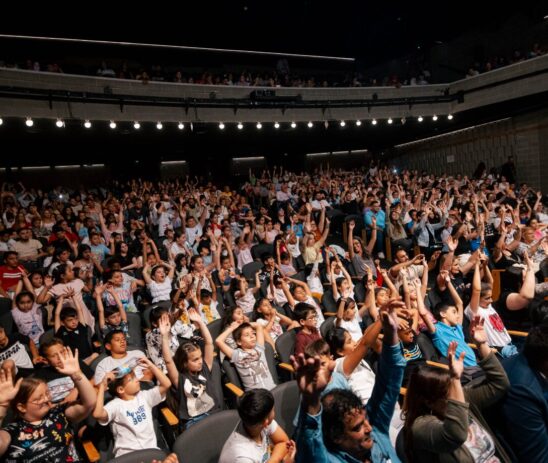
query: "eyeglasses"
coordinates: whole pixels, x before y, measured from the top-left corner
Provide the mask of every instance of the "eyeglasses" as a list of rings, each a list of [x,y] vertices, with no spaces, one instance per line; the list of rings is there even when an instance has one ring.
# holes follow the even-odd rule
[[[50,402],[51,402],[52,398],[51,393],[48,388],[48,391],[43,395],[41,399],[34,401],[29,401],[29,403],[30,403],[37,406],[41,406]]]
[[[318,319],[318,315],[316,314],[312,316],[306,318],[306,320],[314,320]]]

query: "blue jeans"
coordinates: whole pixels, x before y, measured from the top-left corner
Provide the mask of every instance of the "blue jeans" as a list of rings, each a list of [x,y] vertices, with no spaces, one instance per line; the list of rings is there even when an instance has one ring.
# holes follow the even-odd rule
[[[194,417],[187,421],[184,425],[184,430],[186,430],[190,428],[192,426],[208,416],[210,415],[207,412],[200,415]]]

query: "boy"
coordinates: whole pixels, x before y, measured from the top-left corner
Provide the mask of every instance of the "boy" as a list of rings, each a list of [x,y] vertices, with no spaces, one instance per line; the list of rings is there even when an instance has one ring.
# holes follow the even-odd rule
[[[64,345],[70,347],[73,352],[77,349],[84,362],[89,365],[98,357],[98,353],[94,352],[90,341],[91,337],[91,332],[85,321],[81,305],[80,298],[73,298],[76,309],[69,307],[63,307],[65,295],[58,298],[54,316],[54,324],[55,336],[63,341]]]
[[[317,317],[316,310],[313,306],[305,303],[298,303],[295,307],[294,314],[295,318],[301,326],[301,328],[296,336],[294,352],[296,356],[304,352],[307,346],[316,340],[321,339],[321,335],[316,326]]]
[[[115,458],[138,449],[153,448],[158,448],[152,415],[152,408],[165,400],[166,391],[171,387],[171,383],[167,376],[148,359],[143,357],[138,360],[141,367],[150,370],[158,382],[158,386],[146,391],[141,391],[140,382],[132,369],[127,365],[120,366],[114,371],[105,376],[99,385],[97,400],[93,416],[101,425],[105,426],[110,423],[114,437],[114,454]],[[115,398],[104,406],[104,394],[109,378],[108,391]]]
[[[34,342],[27,337],[19,333],[6,334],[4,327],[0,326],[0,368],[4,370],[11,370],[13,379],[17,374],[20,376],[27,376],[34,371],[34,364],[44,360],[39,356],[37,348]],[[24,346],[26,344],[28,346],[32,356],[32,361]]]
[[[245,322],[240,324],[233,322],[225,331],[218,336],[216,343],[219,348],[230,360],[235,365],[245,390],[261,388],[270,390],[274,388],[275,384],[268,366],[265,354],[263,325],[256,324],[256,331],[250,324]],[[232,333],[238,348],[232,349],[226,342],[226,338]]]
[[[201,275],[196,291],[198,311],[204,322],[204,323],[208,324],[215,320],[220,319],[220,316],[217,309],[217,293],[215,284],[210,274],[208,272],[206,275],[212,290],[210,291],[204,288],[202,288],[205,277]]]
[[[105,349],[110,352],[110,355],[100,361],[95,370],[94,384],[99,385],[107,373],[112,371],[116,368],[125,364],[137,363],[138,359],[144,357],[144,353],[139,350],[127,351],[127,339],[122,330],[113,330],[107,334],[104,341]],[[142,368],[137,367],[134,372],[139,380],[149,381],[151,378],[150,374],[144,373]]]
[[[0,296],[5,297],[12,298],[15,292],[17,285],[25,272],[24,268],[19,262],[17,252],[9,251],[4,254],[4,265],[0,266]]]
[[[111,331],[116,330],[121,330],[129,340],[129,328],[126,311],[117,293],[111,285],[96,285],[95,298],[98,311],[99,327],[104,337]],[[104,306],[102,297],[104,292],[107,292],[114,300],[116,302],[115,306],[110,305]]]
[[[275,421],[274,399],[271,393],[264,389],[253,389],[245,393],[238,402],[238,413],[241,419],[237,427],[228,438],[224,445],[218,463],[230,463],[244,461],[249,463],[276,462],[290,463],[294,461],[296,448],[294,442],[290,441],[286,433]]]

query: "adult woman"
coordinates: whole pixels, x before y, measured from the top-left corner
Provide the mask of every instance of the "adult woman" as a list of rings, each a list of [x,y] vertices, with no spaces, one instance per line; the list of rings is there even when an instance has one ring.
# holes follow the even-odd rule
[[[362,278],[366,275],[368,267],[372,272],[376,278],[376,267],[371,257],[371,253],[374,247],[376,240],[377,232],[375,224],[377,220],[372,216],[372,233],[371,238],[367,246],[364,246],[363,242],[358,238],[353,238],[353,231],[355,227],[355,222],[351,220],[348,224],[348,230],[349,256],[352,262],[355,271],[358,277]]]
[[[421,462],[457,462],[461,463],[488,462],[506,462],[510,460],[490,429],[482,415],[482,409],[491,406],[503,397],[509,386],[509,382],[504,370],[487,343],[487,337],[483,328],[483,321],[477,316],[471,323],[471,334],[478,347],[478,352],[481,359],[479,363],[486,375],[486,381],[480,385],[463,389],[460,379],[464,369],[464,353],[456,357],[457,342],[451,342],[448,349],[449,371],[429,366],[421,366],[412,373],[403,406],[403,414],[405,419],[404,432],[405,451],[410,461]]]
[[[87,417],[92,410],[96,399],[96,395],[93,386],[80,370],[77,351],[74,355],[69,348],[64,348],[60,355],[61,359],[60,366],[56,367],[58,372],[71,378],[79,393],[80,402],[53,407],[47,384],[44,380],[31,377],[20,380],[14,385],[9,370],[7,376],[4,370],[0,371],[0,416],[4,417],[10,402],[17,418],[0,432],[0,454],[8,461],[54,461],[58,462],[81,461],[74,445],[74,438],[71,423],[77,423]]]
[[[390,239],[393,251],[399,247],[405,249],[409,253],[411,252],[413,245],[412,239],[408,237],[405,228],[402,218],[402,214],[398,210],[393,208],[390,212],[389,216],[389,220],[387,224],[387,235]]]

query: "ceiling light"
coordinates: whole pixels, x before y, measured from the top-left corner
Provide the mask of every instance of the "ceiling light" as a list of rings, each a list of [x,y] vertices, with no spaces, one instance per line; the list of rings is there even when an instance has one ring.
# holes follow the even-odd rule
[[[115,129],[117,125],[116,122],[112,121],[111,120],[109,125],[111,129]]]
[[[184,128],[184,124],[181,122],[178,123],[178,128],[179,130],[183,130]]]
[[[311,128],[313,127],[313,124],[310,120],[307,125],[310,129]]]
[[[388,124],[392,124],[393,122],[392,118],[389,118],[387,121]]]
[[[243,125],[240,121],[237,125],[237,127],[240,131],[241,130],[243,129]]]
[[[421,116],[420,116],[417,118],[418,122],[422,122],[423,121],[423,117]]]
[[[135,121],[133,125],[133,126],[135,130],[139,130],[141,126],[139,122],[137,121]]]
[[[433,121],[437,121],[438,119],[437,115],[434,115],[432,118]]]
[[[262,127],[261,121],[260,123],[259,121],[256,125],[257,129],[261,129]]]
[[[343,120],[340,121],[340,126],[343,127],[346,125],[345,121]]]
[[[277,129],[279,129],[280,125],[278,122],[275,122],[274,124],[274,128]]]
[[[25,122],[26,126],[28,127],[32,127],[34,123],[32,119],[33,118],[27,117],[26,121]]]
[[[85,120],[84,125],[85,128],[87,129],[91,128],[92,125],[90,121],[89,120]]]
[[[62,128],[64,127],[64,123],[62,119],[57,119],[56,123],[55,123],[58,128]]]
[[[377,123],[376,119],[373,119],[371,122],[372,125],[376,125]]]
[[[356,126],[361,126],[362,124],[361,120],[357,120],[356,122]]]
[[[291,123],[291,128],[294,128],[292,129],[296,128],[297,124],[294,122]]]
[[[219,129],[223,130],[225,127],[224,123],[222,122],[220,122],[219,125]]]
[[[452,114],[448,114],[447,118],[448,120],[452,120],[453,119],[453,115]]]
[[[162,130],[163,128],[163,124],[161,122],[157,122],[156,127],[158,130]]]

